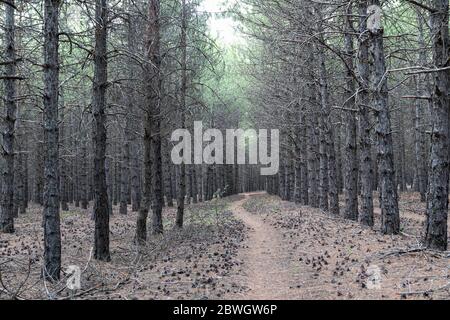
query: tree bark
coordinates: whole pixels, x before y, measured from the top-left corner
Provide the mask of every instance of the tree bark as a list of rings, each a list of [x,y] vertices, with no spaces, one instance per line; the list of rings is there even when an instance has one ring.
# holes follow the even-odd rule
[[[388,99],[388,87],[386,73],[386,66],[384,52],[383,37],[384,31],[381,23],[369,28],[369,34],[371,45],[371,51],[373,67],[372,88],[373,104],[375,115],[377,120],[376,129],[378,156],[378,168],[381,202],[380,202],[382,217],[382,232],[385,234],[398,234],[400,230],[400,224],[398,202],[397,186],[395,178],[393,143],[391,124]],[[373,5],[380,6],[379,0],[372,0]]]
[[[45,0],[44,5],[44,73],[44,148],[45,152],[44,169],[43,217],[44,235],[44,256],[43,277],[48,280],[55,281],[60,279],[61,259],[60,209],[59,178],[59,130],[58,123],[59,119],[58,115],[59,69],[58,53],[59,27],[59,12],[60,0]]]
[[[186,1],[182,0],[182,4],[181,31],[181,39],[180,43],[181,49],[181,94],[180,99],[181,99],[179,112],[180,116],[180,128],[185,129],[186,96],[187,86],[187,14]],[[181,228],[183,227],[184,214],[184,210],[186,191],[186,165],[183,161],[180,165],[179,189],[178,193],[177,204],[176,227]]]
[[[327,72],[325,62],[325,54],[322,47],[319,47],[318,53],[319,59],[319,81],[321,104],[321,113],[320,117],[322,122],[322,133],[324,141],[320,144],[324,143],[325,153],[325,164],[323,164],[327,169],[324,173],[326,177],[321,177],[322,183],[327,184],[327,191],[329,194],[329,211],[334,215],[339,215],[339,196],[338,194],[336,157],[334,141],[334,132],[332,126],[331,109],[329,99],[328,85]],[[328,210],[328,202],[325,207],[326,199],[323,199],[321,209]],[[322,170],[322,162],[321,164],[321,170]],[[321,30],[322,26],[318,29]]]
[[[352,5],[346,6],[345,19],[345,31],[344,38],[346,70],[346,93],[345,97],[346,101],[345,106],[348,110],[345,112],[346,124],[346,129],[344,146],[345,162],[343,167],[344,177],[345,208],[344,217],[351,220],[358,220],[358,171],[357,148],[357,137],[355,113],[356,113],[354,94],[355,94],[355,83],[352,74],[354,67],[353,61],[354,57],[353,37],[352,34],[353,30],[352,17]]]
[[[433,124],[431,140],[431,151],[428,198],[425,243],[428,248],[446,251],[448,242],[447,235],[448,203],[449,183],[449,118],[450,114],[449,109],[449,103],[450,69],[439,71],[434,73],[434,86],[432,96],[433,107],[432,118]],[[434,67],[438,69],[447,68],[450,66],[449,52],[449,4],[448,0],[434,0],[433,2],[435,11],[431,13],[431,20],[433,40],[433,61]]]
[[[105,165],[107,140],[106,121],[106,101],[107,79],[107,29],[108,9],[106,0],[96,0],[95,13],[95,39],[94,62],[94,77],[93,88],[92,109],[94,120],[93,140],[94,166],[93,192],[94,194],[94,217],[95,221],[94,250],[94,258],[101,261],[110,261],[109,238],[109,225],[108,194],[106,180],[106,170]]]
[[[370,117],[368,107],[370,102],[369,93],[369,77],[370,73],[369,66],[369,47],[367,29],[367,0],[360,0],[359,3],[359,46],[357,64],[357,68],[359,76],[359,91],[357,100],[359,109],[359,153],[360,159],[361,201],[360,222],[364,225],[372,227],[374,225],[373,206],[373,172],[371,152],[370,129]]]
[[[15,31],[15,15],[14,0],[11,0],[11,5],[5,5],[5,35],[4,44],[5,48],[4,57],[6,61],[4,85],[4,92],[5,96],[4,100],[5,108],[4,129],[2,133],[3,143],[2,142],[3,157],[5,160],[5,165],[3,166],[2,181],[0,220],[0,232],[7,233],[14,233],[14,151],[14,137],[16,117],[16,79],[12,78],[16,75],[16,64]]]
[[[63,211],[67,211],[69,210],[68,203],[68,185],[67,180],[68,182],[67,171],[67,167],[65,159],[63,158],[64,159],[60,159],[60,194],[61,210]],[[60,116],[60,145],[64,146],[65,134],[65,128],[64,124],[63,117]],[[60,95],[61,97],[61,105],[65,106],[64,105],[63,95],[61,91]],[[64,106],[63,109],[64,111]]]
[[[306,122],[307,117],[306,116],[306,107],[303,106],[300,119],[301,126],[300,131],[300,145],[302,149],[300,157],[301,175],[301,196],[301,202],[304,206],[309,204],[309,196],[308,171],[308,164],[307,141],[307,130],[308,126]]]
[[[129,138],[130,132],[130,116],[128,113],[127,115],[124,138],[124,143],[122,153],[121,172],[120,195],[120,204],[119,213],[126,216],[128,209],[129,182],[129,178],[130,148]]]
[[[309,191],[308,193],[309,197],[308,201],[310,205],[315,208],[319,208],[319,201],[318,196],[319,192],[318,183],[319,173],[318,175],[319,165],[319,158],[318,160],[319,152],[319,144],[317,140],[318,134],[317,130],[318,126],[318,116],[316,111],[312,110],[310,116],[309,122],[310,124],[308,129],[309,133],[308,137],[309,141],[308,148],[308,169]]]
[[[414,122],[415,131],[414,132],[414,142],[416,166],[415,180],[418,192],[420,193],[421,201],[426,202],[427,182],[427,159],[426,155],[427,151],[426,147],[425,118],[425,114],[424,110],[426,106],[421,99],[416,99],[415,103]],[[425,22],[423,17],[417,8],[418,24],[419,31],[418,36],[418,43],[420,47],[418,61],[419,59],[419,65],[424,66],[427,64],[425,44],[423,26],[424,28]],[[414,78],[414,82],[416,87],[417,96],[431,96],[430,92],[428,92],[426,84],[428,81],[428,75],[420,75]],[[431,104],[428,100],[425,104]]]
[[[164,150],[165,166],[164,165],[165,171],[164,177],[165,179],[165,193],[168,207],[172,207],[174,206],[173,199],[172,176],[172,171],[171,169],[172,165],[170,155],[170,149],[169,147],[170,145],[167,139],[164,139],[163,150]]]
[[[161,77],[160,70],[161,65],[160,48],[160,0],[149,0],[147,30],[145,47],[146,51],[146,58],[149,63],[144,69],[145,82],[147,85],[147,90],[144,129],[144,193],[143,202],[139,211],[137,221],[137,241],[141,243],[145,242],[147,238],[147,218],[150,205],[152,206],[152,234],[158,234],[163,232],[162,215],[163,198],[162,183],[161,135],[161,130],[160,125],[161,121],[160,106]]]
[[[197,177],[197,168],[195,164],[191,166],[192,174],[192,187],[191,192],[192,200],[194,204],[198,203],[198,191],[197,184],[198,186]],[[222,165],[222,172],[224,172],[224,168]]]
[[[299,204],[302,203],[302,197],[304,192],[303,187],[302,174],[302,170],[304,170],[302,159],[303,155],[302,154],[303,143],[302,134],[303,134],[302,130],[305,125],[302,120],[303,114],[302,116],[303,111],[299,103],[297,103],[296,108],[296,113],[298,121],[296,128],[295,135],[295,150],[294,154],[295,158],[295,193],[294,197],[295,203]],[[268,192],[271,193],[271,191]]]
[[[81,137],[82,141],[81,152],[82,159],[81,160],[81,172],[79,172],[80,176],[80,194],[81,208],[83,209],[87,209],[89,204],[88,201],[88,164],[87,159],[88,161],[87,142],[87,138],[83,137]]]

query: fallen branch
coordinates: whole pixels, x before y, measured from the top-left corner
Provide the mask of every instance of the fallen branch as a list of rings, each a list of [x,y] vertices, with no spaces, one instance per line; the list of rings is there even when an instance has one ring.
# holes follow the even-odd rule
[[[73,295],[66,297],[59,300],[66,300],[71,299],[76,297],[80,297],[86,294],[90,293],[95,290],[99,289],[102,285],[97,285],[88,289]]]
[[[377,258],[382,259],[394,255],[398,256],[406,254],[422,252],[428,249],[425,247],[416,247],[418,248],[404,249],[399,249],[391,251],[381,255],[381,256]]]
[[[399,256],[401,255],[414,253],[425,252],[429,253],[437,257],[442,258],[446,258],[450,257],[450,253],[448,252],[442,252],[430,249],[426,247],[420,246],[417,247],[408,249],[399,249],[390,251],[378,257],[379,259],[383,259],[390,256],[395,255]]]
[[[0,272],[0,285],[3,287],[2,292],[6,293],[10,296],[12,300],[23,300],[23,298],[20,298],[21,291],[25,284],[28,280],[30,276],[31,272],[31,260],[29,260],[28,267],[28,269],[25,280],[21,281],[21,282],[15,291],[16,292],[13,292],[7,287],[3,281],[3,279],[1,269]]]
[[[407,292],[403,292],[400,294],[404,296],[411,295],[426,295],[431,293],[441,291],[450,288],[450,282],[448,282],[448,283],[440,287],[434,288],[428,290],[420,291]]]

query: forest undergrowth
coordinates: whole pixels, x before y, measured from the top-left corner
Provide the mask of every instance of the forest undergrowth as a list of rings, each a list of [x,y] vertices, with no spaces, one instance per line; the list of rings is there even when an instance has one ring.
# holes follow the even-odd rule
[[[290,297],[300,299],[450,299],[450,253],[426,250],[421,246],[425,209],[417,193],[403,193],[400,201],[401,235],[385,236],[379,232],[380,222],[380,213],[375,210],[375,229],[365,228],[358,223],[333,216],[320,210],[284,201],[275,196],[269,196],[265,194],[255,195],[244,203],[244,208],[248,211],[261,216],[263,220],[281,233],[291,260],[292,274],[297,273],[297,282],[292,284]],[[343,207],[343,198],[339,203]]]
[[[41,217],[37,205],[17,220],[17,233],[3,237],[0,243],[0,299],[178,299],[389,299],[450,299],[450,253],[424,250],[420,243],[425,219],[419,195],[414,193],[403,193],[400,203],[402,233],[395,236],[384,236],[378,230],[380,214],[376,212],[375,228],[371,229],[311,207],[298,205],[264,193],[250,193],[186,206],[186,226],[182,231],[174,228],[176,209],[164,208],[164,235],[151,236],[145,247],[137,247],[134,242],[135,213],[124,216],[115,211],[111,219],[111,249],[113,260],[108,263],[95,261],[92,257],[91,239],[94,225],[87,210],[72,208],[61,216],[64,270],[74,265],[81,269],[81,289],[71,291],[67,286],[68,273],[57,283],[46,282],[40,277],[42,262],[42,240]]]
[[[40,208],[36,206],[17,220],[17,230],[16,234],[2,236],[0,243],[0,270],[1,274],[0,299],[135,299],[202,299],[221,298],[225,293],[243,291],[242,287],[237,284],[225,281],[229,273],[239,269],[240,263],[236,258],[238,249],[245,236],[245,229],[243,224],[235,219],[227,208],[232,198],[187,206],[186,223],[184,230],[178,230],[173,227],[177,208],[165,208],[163,213],[166,231],[163,235],[151,236],[145,247],[138,248],[134,243],[136,214],[122,215],[115,211],[111,219],[110,229],[112,259],[110,263],[98,262],[92,259],[92,238],[94,223],[90,218],[90,211],[76,208],[64,213],[61,218],[62,233],[63,271],[72,265],[81,267],[81,290],[68,290],[66,283],[68,279],[67,273],[57,284],[44,283],[40,276],[43,250]]]

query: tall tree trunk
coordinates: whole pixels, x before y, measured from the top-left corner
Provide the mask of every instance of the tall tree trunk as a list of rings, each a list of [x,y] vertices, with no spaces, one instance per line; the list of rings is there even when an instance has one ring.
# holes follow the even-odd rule
[[[144,131],[144,192],[142,204],[138,214],[136,236],[139,243],[145,242],[147,238],[147,218],[150,205],[152,205],[153,216],[152,217],[152,234],[163,233],[162,214],[163,197],[162,186],[161,132],[160,127],[161,120],[160,109],[160,101],[161,79],[160,69],[161,65],[160,48],[160,0],[149,0],[148,13],[148,20],[145,49],[146,49],[146,58],[149,63],[144,69],[145,82],[147,85],[146,108],[145,112]],[[154,195],[152,199],[152,191]]]
[[[75,182],[74,191],[74,202],[76,208],[80,207],[81,195],[80,167],[81,162],[80,159],[80,146],[79,148],[80,143],[79,139],[74,138],[74,145],[76,152],[75,160],[73,164],[73,178]]]
[[[112,142],[114,149],[114,184],[113,201],[113,205],[116,206],[120,201],[121,171],[121,166],[119,152],[118,147],[118,143],[116,142]]]
[[[129,186],[129,178],[130,148],[129,138],[130,132],[130,116],[128,113],[127,115],[124,138],[124,143],[122,151],[121,173],[120,190],[120,204],[119,213],[125,215],[126,215],[128,210]]]
[[[163,181],[162,152],[161,116],[160,101],[160,92],[161,88],[160,71],[161,63],[159,53],[159,29],[155,36],[157,36],[158,49],[153,57],[151,61],[155,61],[157,68],[156,72],[158,75],[158,90],[153,93],[157,95],[151,97],[152,115],[151,127],[152,131],[151,139],[152,165],[152,190],[153,194],[152,209],[152,234],[159,234],[163,233],[162,210],[164,202]],[[159,14],[159,0],[158,1],[158,16]]]
[[[301,111],[300,122],[301,125],[300,130],[300,145],[302,149],[300,156],[301,174],[301,179],[300,177],[301,183],[301,202],[304,206],[309,204],[309,199],[308,194],[309,190],[308,177],[308,163],[307,140],[307,130],[308,126],[306,120],[307,119],[306,112],[306,107],[304,106]]]
[[[317,126],[318,128],[318,117],[317,113],[313,110],[310,115],[309,123],[310,123],[308,130],[309,131],[308,138],[309,141],[308,146],[308,164],[309,194],[308,192],[309,197],[308,201],[310,206],[317,208],[319,207],[318,190],[319,192],[318,184],[319,176],[318,172],[319,168],[319,159],[318,161],[319,153],[319,148]]]
[[[371,42],[371,51],[373,67],[373,79],[372,88],[373,104],[377,120],[376,129],[378,153],[378,168],[381,202],[380,201],[382,216],[382,232],[385,234],[398,234],[400,230],[400,223],[398,203],[397,185],[395,179],[395,175],[393,145],[393,141],[388,99],[388,87],[386,73],[386,66],[384,52],[383,37],[384,31],[381,23],[375,23],[369,27],[369,35]],[[379,0],[372,0],[373,5],[380,7]]]
[[[293,191],[293,187],[295,183],[294,171],[293,154],[293,147],[289,146],[286,151],[286,176],[285,174],[286,182],[286,200],[288,201],[292,201],[294,195]],[[245,179],[245,175],[243,178]]]
[[[67,172],[67,167],[65,159],[64,158],[60,160],[60,194],[61,210],[64,211],[68,211],[69,209],[68,204],[68,200],[67,185],[68,187],[67,179],[68,181]],[[63,117],[60,116],[60,145],[64,146],[65,136],[65,129],[64,124]],[[63,95],[61,92],[61,100],[63,100]],[[64,101],[61,101],[61,103],[64,107]]]
[[[325,62],[325,54],[322,47],[319,47],[318,53],[319,57],[319,79],[320,89],[321,105],[322,133],[324,137],[325,149],[325,157],[327,170],[325,174],[328,185],[326,190],[329,194],[329,210],[334,215],[339,215],[339,196],[338,194],[336,157],[334,141],[334,132],[332,126],[331,109],[329,99],[327,72]],[[326,180],[323,176],[321,180]],[[323,205],[321,209],[325,209]]]
[[[87,143],[87,138],[83,137],[81,137],[82,141],[81,152],[82,156],[81,163],[81,172],[79,172],[80,176],[80,194],[81,208],[83,209],[87,209],[89,204],[88,203],[88,165],[87,158],[88,160]]]
[[[129,168],[132,211],[136,213],[139,209],[141,201],[140,178],[141,175],[139,153],[139,145],[137,137],[139,129],[138,121],[135,120],[139,118],[140,111],[137,105],[135,96],[134,83],[131,79],[136,77],[137,69],[133,59],[130,57],[128,61],[129,65],[128,72],[130,90],[127,92],[129,96],[128,101],[129,114],[127,116],[127,121],[129,121],[129,136],[125,137],[128,139],[130,159],[129,160]],[[129,13],[128,20],[128,46],[131,53],[136,54],[137,53],[136,40],[136,27],[135,18]]]
[[[302,188],[303,187],[302,174],[302,169],[304,169],[302,166],[302,150],[303,146],[302,141],[302,131],[304,124],[302,121],[302,115],[303,111],[301,108],[299,103],[297,103],[296,108],[296,117],[299,123],[297,124],[295,134],[295,150],[294,154],[295,160],[295,192],[294,199],[295,203],[300,204],[302,201],[302,195],[304,191]],[[271,193],[271,190],[268,190],[269,194]]]
[[[425,243],[429,248],[439,250],[447,250],[448,241],[447,236],[448,202],[449,184],[449,102],[450,70],[448,69],[450,65],[449,52],[449,0],[434,0],[433,2],[435,11],[431,13],[431,20],[433,40],[433,63],[435,68],[440,69],[447,68],[443,70],[434,73],[434,87],[432,96],[433,108],[432,118],[433,122],[431,146],[431,152],[427,212]]]
[[[129,177],[133,175],[132,170],[131,157],[136,156],[132,154],[132,143],[135,143],[134,134],[135,136],[134,127],[135,127],[133,118],[135,109],[134,90],[133,88],[134,84],[132,80],[135,75],[135,70],[133,58],[128,58],[128,76],[129,80],[128,87],[126,90],[126,102],[128,111],[126,115],[125,114],[126,120],[124,135],[124,140],[122,164],[121,189],[120,207],[119,212],[122,214],[127,214],[129,199],[133,205],[136,201],[130,200],[129,192],[131,188],[131,198],[133,198],[133,185],[129,183],[134,179]],[[136,54],[135,35],[134,20],[130,13],[128,16],[127,44],[131,54]]]
[[[132,138],[130,142],[130,146],[132,151],[131,154],[131,191],[132,211],[135,212],[139,211],[141,200],[141,184],[140,180],[141,174],[141,169],[138,156],[139,147],[136,139],[136,135],[133,131]]]
[[[19,178],[20,182],[18,189],[20,196],[19,205],[18,203],[19,209],[19,214],[25,214],[28,207],[28,167],[28,151],[24,151],[19,154],[20,172]],[[27,133],[25,128],[25,132],[21,138],[21,141],[23,146],[23,150],[28,150],[28,138]]]
[[[15,15],[14,0],[10,0],[11,5],[5,5],[5,37],[4,41],[5,49],[5,58],[6,62],[4,84],[4,90],[5,96],[4,100],[5,108],[4,129],[2,133],[3,143],[2,142],[3,157],[5,160],[5,165],[3,166],[2,181],[0,220],[0,232],[7,233],[14,233],[14,134],[16,118],[16,78],[16,64],[15,31]]]
[[[214,166],[212,165],[207,165],[206,168],[206,183],[207,189],[206,187],[207,193],[206,200],[209,201],[213,199],[214,193],[215,192],[214,187]]]
[[[172,165],[170,155],[169,141],[166,139],[164,139],[163,150],[164,150],[164,154],[165,166],[164,165],[165,172],[164,176],[165,184],[164,182],[165,188],[165,193],[167,201],[167,206],[170,207],[174,207],[173,198],[172,177],[172,171],[171,169]]]
[[[404,132],[405,134],[404,117],[403,110],[401,109],[399,110],[398,111],[398,120],[399,136],[398,141],[399,139],[399,145],[397,149],[399,150],[399,173],[398,177],[399,177],[398,181],[400,189],[401,192],[405,192],[407,191],[406,172],[406,162],[405,139]]]
[[[317,90],[318,94],[318,99],[320,102],[320,110],[318,118],[319,128],[319,165],[320,169],[319,174],[319,208],[324,211],[328,211],[329,207],[328,198],[329,181],[328,172],[327,139],[326,126],[326,119],[324,119],[328,116],[324,114],[324,99],[327,93],[323,92],[326,88],[323,89],[324,85],[325,75],[321,74],[325,71],[325,64],[322,68],[322,63],[324,63],[324,59],[320,59],[319,64],[319,82]]]
[[[185,175],[187,183],[186,184],[186,202],[187,204],[191,204],[192,202],[193,194],[193,190],[192,171],[192,165],[186,165],[185,167],[185,171],[186,175]],[[218,175],[215,179],[217,180],[219,177]]]
[[[336,119],[339,123],[339,125],[335,127],[334,134],[335,138],[335,142],[336,164],[337,184],[338,190],[338,194],[342,194],[343,192],[343,176],[342,167],[343,163],[342,150],[342,124],[342,118],[340,114],[338,114],[336,118]]]
[[[181,73],[182,71],[181,80],[181,97],[180,108],[179,112],[180,116],[180,128],[185,129],[186,96],[187,86],[187,12],[186,1],[182,0],[182,4],[181,31],[181,39],[180,43],[181,49]],[[186,178],[185,165],[184,160],[180,165],[179,191],[178,195],[177,204],[177,210],[176,221],[175,225],[179,228],[183,228],[184,210],[184,201],[186,194]]]
[[[421,202],[426,202],[427,177],[426,166],[427,162],[426,155],[426,146],[425,133],[423,129],[425,125],[424,119],[426,114],[423,111],[424,106],[418,98],[415,102],[414,121],[414,147],[416,164],[415,181],[415,186],[420,194],[420,198]],[[419,89],[419,81],[415,80],[417,89],[416,92],[420,95],[423,91]]]
[[[151,202],[151,162],[150,139],[150,122],[149,117],[147,114],[144,124],[144,135],[143,139],[144,147],[143,161],[144,169],[143,193],[142,202],[139,209],[137,218],[136,235],[136,239],[137,243],[142,245],[146,242],[147,238],[147,223],[148,213],[150,208]],[[146,115],[148,112],[146,109]]]
[[[193,164],[191,168],[192,172],[192,187],[191,192],[193,203],[198,203],[198,192],[197,183],[198,185],[197,178],[197,168],[195,164]],[[222,166],[222,173],[224,173],[224,166]]]
[[[61,261],[60,207],[59,182],[59,130],[58,123],[59,119],[58,115],[59,69],[58,53],[59,27],[58,23],[60,0],[45,0],[44,17],[44,110],[43,114],[44,120],[44,147],[45,151],[44,170],[43,216],[44,236],[44,255],[43,278],[53,281],[60,279]]]
[[[367,0],[359,0],[359,46],[357,64],[358,73],[360,78],[360,83],[358,96],[359,114],[359,154],[360,158],[361,202],[360,221],[363,225],[374,226],[373,205],[373,170],[371,152],[370,129],[370,117],[368,108],[370,101],[368,89],[369,89],[369,77],[370,73],[369,66],[369,40],[367,32]]]
[[[198,197],[198,202],[203,202],[203,167],[200,163],[200,165],[198,165],[198,171],[197,169],[198,175],[197,183]],[[230,186],[230,185],[228,185],[228,192],[229,194]],[[228,175],[227,178],[228,179]],[[228,182],[228,180],[226,181]]]
[[[285,147],[283,146],[283,142],[281,142],[280,151],[280,162],[279,175],[278,173],[279,179],[279,195],[282,200],[287,200],[286,198],[287,188],[285,176],[286,176],[286,156]],[[235,181],[235,184],[237,184],[237,181]]]
[[[28,162],[28,158],[29,156],[27,151],[24,155],[23,160],[23,165],[24,169],[23,173],[24,183],[24,196],[23,203],[24,209],[22,213],[25,213],[25,210],[28,209],[29,197],[29,175]],[[28,143],[28,136],[24,138],[25,143],[24,147],[26,150],[30,150],[28,148],[29,144]]]
[[[94,258],[103,261],[110,261],[109,238],[109,224],[108,195],[106,181],[106,170],[105,166],[107,139],[106,122],[106,101],[107,79],[107,24],[108,20],[107,11],[107,0],[96,0],[95,21],[95,40],[94,63],[94,77],[93,88],[92,109],[94,120],[93,140],[94,168],[93,190],[94,196],[95,239],[94,246]]]
[[[414,135],[414,141],[416,165],[415,182],[416,182],[417,190],[420,194],[422,203],[426,201],[427,183],[427,159],[426,154],[427,150],[426,146],[425,119],[425,110],[426,106],[421,99],[417,99],[415,103],[414,124],[415,128]],[[419,65],[424,66],[427,64],[426,51],[426,46],[424,38],[424,32],[423,27],[425,26],[425,22],[423,16],[417,8],[417,16],[419,32],[418,34],[419,54],[418,61],[419,59]],[[428,81],[428,75],[419,75],[414,78],[414,82],[416,87],[417,96],[431,96],[430,92],[428,92],[426,84]],[[430,100],[425,103],[429,104]]]
[[[356,112],[354,95],[355,91],[355,83],[352,74],[354,67],[353,61],[354,57],[353,37],[352,34],[353,30],[352,19],[352,4],[346,5],[345,20],[345,31],[344,38],[346,70],[346,101],[345,106],[348,110],[345,112],[346,124],[346,129],[344,147],[345,158],[344,169],[345,210],[344,214],[345,218],[352,220],[358,220],[358,171],[357,148],[357,137],[355,111]]]

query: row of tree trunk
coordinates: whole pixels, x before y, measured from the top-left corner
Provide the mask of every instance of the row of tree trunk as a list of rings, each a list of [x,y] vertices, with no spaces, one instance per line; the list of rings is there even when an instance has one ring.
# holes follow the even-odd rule
[[[284,132],[285,139],[281,153],[281,166],[278,176],[266,178],[266,187],[269,193],[280,195],[282,199],[316,207],[335,215],[339,214],[338,192],[344,192],[343,216],[348,219],[359,221],[364,225],[374,226],[374,205],[373,192],[378,189],[381,212],[381,229],[384,234],[398,234],[400,230],[400,218],[398,202],[398,189],[406,191],[405,137],[403,131],[394,139],[388,79],[389,72],[386,66],[383,24],[381,18],[381,6],[378,0],[367,1],[359,0],[355,11],[351,2],[346,5],[343,14],[343,51],[339,54],[346,73],[341,118],[344,125],[343,154],[341,162],[340,152],[340,135],[330,125],[336,117],[332,115],[327,84],[329,77],[327,69],[325,53],[329,46],[323,37],[324,31],[320,7],[316,6],[314,10],[315,17],[318,22],[314,28],[309,27],[314,42],[308,49],[306,73],[300,69],[298,77],[307,83],[304,94],[309,98],[298,101],[296,108],[296,133]],[[432,249],[447,250],[447,237],[449,153],[449,90],[448,1],[434,0],[432,8],[428,8],[431,17],[433,46],[434,86],[429,99],[426,85],[430,71],[414,73],[415,84],[414,135],[415,170],[414,189],[420,193],[422,202],[427,200],[427,215],[425,244]],[[431,140],[427,142],[425,116],[428,107],[427,98],[432,103]],[[417,40],[422,47],[419,51],[418,59],[421,65],[426,65],[424,34],[421,28]],[[354,16],[359,16],[359,34],[355,51]],[[399,113],[398,127],[404,131],[403,111]],[[419,26],[424,27],[423,15],[418,14]],[[396,144],[399,148],[397,165],[394,151]],[[307,9],[304,16],[312,18],[312,9]],[[426,146],[430,142],[431,154],[426,155]],[[342,188],[339,177],[342,173],[343,179]],[[294,140],[294,149],[289,141]]]

